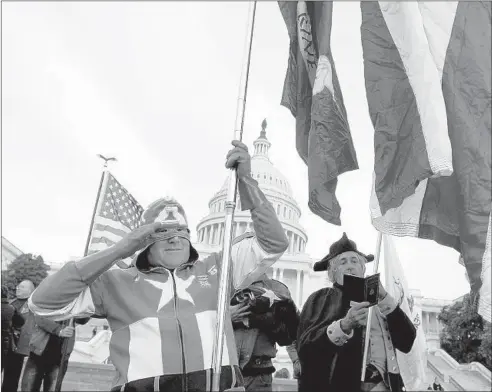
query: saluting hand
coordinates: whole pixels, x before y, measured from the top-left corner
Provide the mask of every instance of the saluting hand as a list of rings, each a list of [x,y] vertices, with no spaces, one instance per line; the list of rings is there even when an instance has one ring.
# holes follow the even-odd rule
[[[150,237],[164,227],[161,222],[155,222],[149,224],[143,225],[137,228],[128,234],[119,241],[116,245],[122,254],[122,258],[126,258],[132,256],[136,252],[142,249],[151,244],[154,240]]]

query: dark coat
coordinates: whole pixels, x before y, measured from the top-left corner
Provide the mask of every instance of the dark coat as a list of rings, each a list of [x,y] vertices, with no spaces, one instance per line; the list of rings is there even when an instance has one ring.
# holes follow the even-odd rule
[[[311,295],[306,302],[302,310],[297,340],[297,351],[301,363],[302,373],[299,382],[299,392],[359,392],[361,388],[361,371],[363,356],[363,336],[364,330],[360,328],[355,329],[353,337],[343,346],[338,346],[331,342],[327,335],[327,328],[331,323],[344,317],[350,308],[349,301],[343,298],[343,288],[337,285],[335,287],[321,289]],[[387,316],[387,320],[389,331],[394,347],[400,351],[406,353],[410,351],[416,336],[416,331],[414,325],[401,309],[397,306],[395,310]],[[402,391],[403,384],[399,374],[390,374],[391,391]]]
[[[276,345],[285,346],[292,344],[296,338],[299,319],[299,313],[286,285],[276,280],[270,279],[265,277],[265,279],[255,282],[246,289],[236,292],[231,299],[231,304],[233,305],[246,300],[250,305],[251,314],[248,318],[249,328],[240,323],[233,324],[236,344],[238,351],[238,358],[240,367],[244,375],[249,375],[249,372],[255,373],[261,369],[268,374],[275,371],[271,359],[275,357],[277,352]],[[270,305],[270,300],[264,296],[266,290],[271,290],[279,298]]]
[[[1,298],[1,323],[2,345],[2,355],[5,355],[12,347],[12,335],[13,329],[21,329],[25,321],[23,317],[19,313],[14,306],[11,305],[6,298]]]
[[[29,344],[34,327],[34,315],[29,309],[27,305],[27,299],[19,299],[15,298],[11,303],[11,304],[20,314],[23,318],[25,322],[20,331],[19,339],[16,343],[16,347],[14,351],[18,354],[26,356],[29,355],[30,350],[29,348]]]

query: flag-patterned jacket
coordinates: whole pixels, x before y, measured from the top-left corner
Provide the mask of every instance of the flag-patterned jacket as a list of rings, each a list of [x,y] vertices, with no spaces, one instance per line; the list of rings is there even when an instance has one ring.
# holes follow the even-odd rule
[[[134,268],[125,270],[109,269],[115,261],[102,266],[99,259],[97,265],[82,264],[84,260],[66,263],[57,273],[45,279],[31,296],[29,306],[35,313],[58,321],[76,316],[96,316],[106,318],[111,328],[110,358],[119,374],[115,385],[121,385],[135,380],[156,377],[160,376],[205,373],[199,377],[209,382],[216,322],[218,281],[221,258],[221,254],[213,254],[203,260],[185,264],[171,272],[163,267],[147,268],[145,253],[141,253]],[[245,234],[233,244],[231,255],[233,268],[232,281],[235,289],[247,287],[261,275],[281,256],[288,246],[288,241],[271,204],[260,194],[263,201],[251,209],[255,234]],[[227,371],[234,380],[238,362],[231,321],[229,317],[226,322],[226,338],[221,365],[235,367]],[[186,377],[178,376],[183,380],[178,390],[187,390]],[[205,383],[198,388],[206,389]],[[254,192],[261,193],[258,187]]]

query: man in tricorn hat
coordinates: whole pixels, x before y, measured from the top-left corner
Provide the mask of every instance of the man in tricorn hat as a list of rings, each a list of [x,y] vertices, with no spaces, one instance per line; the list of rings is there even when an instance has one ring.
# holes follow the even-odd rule
[[[68,262],[57,272],[44,280],[30,298],[29,305],[33,312],[56,321],[77,317],[92,315],[107,319],[112,332],[110,347],[110,358],[118,373],[114,391],[205,391],[210,389],[212,378],[212,356],[217,314],[217,297],[221,254],[213,254],[203,260],[198,260],[198,254],[190,242],[190,232],[183,207],[173,199],[160,199],[150,205],[142,216],[143,224],[111,247],[74,262]],[[239,193],[242,207],[251,211],[255,234],[246,234],[233,245],[231,255],[232,266],[231,289],[241,290],[255,281],[281,256],[288,246],[288,240],[272,206],[251,176],[250,156],[244,143],[233,141],[234,147],[226,157],[226,167],[237,169]],[[229,317],[225,325],[225,340],[223,349],[220,391],[242,387],[242,377],[239,369],[232,325]],[[110,268],[120,260],[131,256],[139,251],[134,267],[124,270]]]
[[[315,271],[327,271],[329,279],[333,284],[333,288],[324,288],[317,291],[308,298],[302,310],[298,331],[297,348],[302,370],[299,386],[299,392],[382,391],[404,391],[404,386],[399,372],[395,349],[408,354],[417,335],[414,325],[380,283],[378,303],[374,308],[371,324],[370,341],[365,380],[361,384],[361,376],[364,344],[363,340],[367,319],[369,302],[358,303],[349,301],[344,290],[344,275],[348,274],[363,277],[366,269],[366,264],[375,258],[371,255],[366,255],[357,250],[356,244],[344,234],[341,239],[331,245],[329,254],[313,266]]]

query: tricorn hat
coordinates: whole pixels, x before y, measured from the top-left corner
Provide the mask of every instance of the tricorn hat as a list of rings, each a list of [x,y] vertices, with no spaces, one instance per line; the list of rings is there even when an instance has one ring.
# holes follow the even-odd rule
[[[345,252],[349,252],[350,251],[355,252],[362,256],[366,259],[366,262],[371,262],[374,260],[374,256],[372,254],[366,255],[357,250],[356,243],[348,238],[344,231],[342,238],[335,242],[331,245],[329,250],[329,254],[319,261],[315,263],[313,267],[314,271],[324,271],[328,269],[330,261],[335,257]]]

